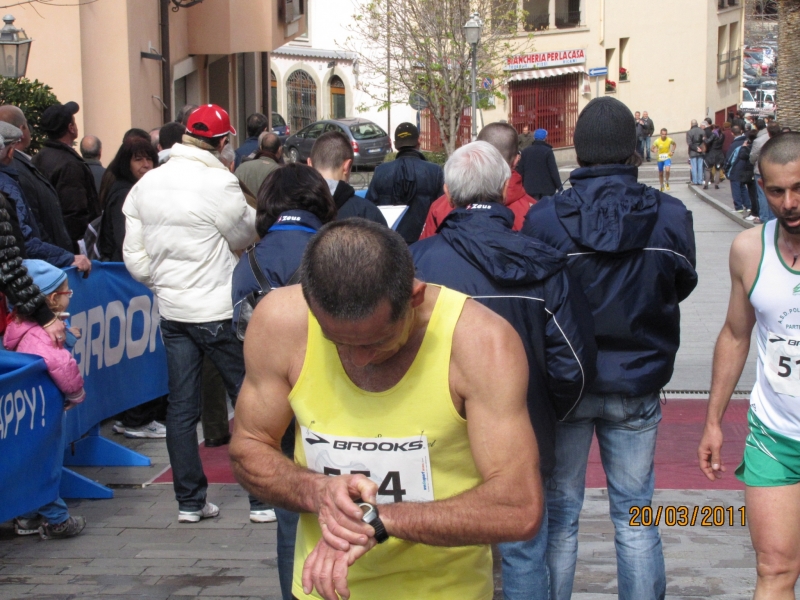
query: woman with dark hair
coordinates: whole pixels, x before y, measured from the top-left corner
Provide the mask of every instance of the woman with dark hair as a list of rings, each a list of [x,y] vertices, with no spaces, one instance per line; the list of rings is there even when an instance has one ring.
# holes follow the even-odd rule
[[[714,183],[715,189],[719,189],[719,184],[722,173],[725,160],[725,154],[723,151],[723,147],[725,140],[722,130],[719,125],[711,125],[706,128],[706,144],[707,150],[704,159],[704,184],[703,189],[708,189],[710,184]]]
[[[242,303],[248,295],[262,289],[254,271],[259,270],[270,289],[288,285],[298,269],[307,244],[318,229],[336,218],[336,208],[327,182],[315,169],[298,163],[293,163],[279,168],[270,173],[260,187],[257,200],[256,229],[262,239],[244,254],[235,268],[232,276],[233,328],[237,331]],[[278,568],[283,600],[290,600],[294,552],[294,543],[298,514],[282,509],[274,509],[278,520]],[[292,457],[294,450],[294,424],[291,424],[280,443],[285,456]],[[271,510],[265,504],[260,512],[251,500],[251,520],[261,512]]]
[[[158,155],[149,140],[136,136],[125,140],[107,169],[114,178],[113,183],[101,190],[100,203],[103,208],[103,214],[98,245],[102,261],[123,262],[122,247],[125,235],[125,218],[122,212],[122,207],[129,192],[139,179],[148,171],[158,164]]]

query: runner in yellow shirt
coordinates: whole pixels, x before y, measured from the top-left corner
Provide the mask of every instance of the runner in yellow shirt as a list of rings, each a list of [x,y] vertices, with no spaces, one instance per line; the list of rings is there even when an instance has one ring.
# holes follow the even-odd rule
[[[658,157],[658,166],[660,186],[660,191],[670,191],[669,179],[671,163],[671,159],[676,149],[676,145],[672,138],[667,136],[667,129],[663,128],[660,133],[660,137],[655,140],[651,149]]]

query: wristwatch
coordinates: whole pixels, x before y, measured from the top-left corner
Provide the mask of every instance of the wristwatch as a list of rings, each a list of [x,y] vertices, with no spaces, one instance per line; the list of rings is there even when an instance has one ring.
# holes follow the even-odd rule
[[[364,502],[359,502],[358,505],[361,509],[363,513],[362,520],[365,523],[373,527],[375,531],[375,538],[378,543],[384,543],[389,537],[381,520],[376,506],[372,504]]]

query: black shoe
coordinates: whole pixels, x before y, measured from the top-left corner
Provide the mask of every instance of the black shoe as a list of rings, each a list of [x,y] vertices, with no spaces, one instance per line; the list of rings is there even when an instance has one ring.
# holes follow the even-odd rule
[[[720,189],[719,186],[720,185],[715,184],[715,189],[718,189],[716,190]]]
[[[226,445],[230,442],[231,436],[232,435],[228,434],[221,438],[204,439],[204,443],[206,448],[212,448],[221,446]]]
[[[646,162],[651,162],[651,160],[652,159],[648,158],[647,157]]]

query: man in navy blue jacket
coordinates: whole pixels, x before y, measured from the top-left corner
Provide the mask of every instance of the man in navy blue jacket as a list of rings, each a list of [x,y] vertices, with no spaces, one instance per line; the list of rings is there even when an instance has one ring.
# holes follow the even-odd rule
[[[635,154],[637,139],[634,118],[629,109],[616,99],[605,97],[592,100],[579,115],[574,134],[574,145],[580,167],[570,174],[571,189],[538,202],[529,212],[523,232],[568,254],[570,272],[579,280],[591,306],[598,350],[597,375],[577,409],[556,426],[556,465],[547,493],[549,535],[548,558],[554,599],[567,600],[571,594],[577,556],[578,521],[583,501],[587,461],[593,433],[597,436],[608,485],[611,518],[614,524],[619,596],[623,600],[664,598],[666,585],[663,552],[657,527],[630,527],[630,508],[650,505],[654,489],[654,461],[657,427],[661,417],[659,390],[671,379],[680,336],[679,302],[688,297],[697,283],[692,215],[679,200],[637,182],[639,157]]]
[[[517,153],[517,133],[510,125],[497,123],[486,126],[481,134],[488,140],[467,145],[454,152],[445,166],[445,194],[455,209],[446,217],[437,234],[410,246],[420,280],[440,284],[470,295],[508,320],[519,333],[525,347],[529,366],[528,407],[540,454],[540,471],[546,486],[555,465],[555,423],[575,410],[583,392],[594,377],[596,351],[590,309],[583,293],[571,280],[566,269],[567,257],[560,251],[513,231],[514,215],[502,202],[511,172],[505,155]],[[549,600],[546,554],[548,533],[545,519],[538,533],[531,541],[501,543],[504,599],[509,600]]]
[[[379,206],[386,205],[407,205],[408,209],[395,229],[409,245],[419,239],[431,204],[443,194],[443,173],[441,167],[428,161],[419,150],[419,131],[412,123],[402,123],[395,129],[395,146],[398,152],[395,160],[378,166],[375,171],[367,192],[366,198]]]

